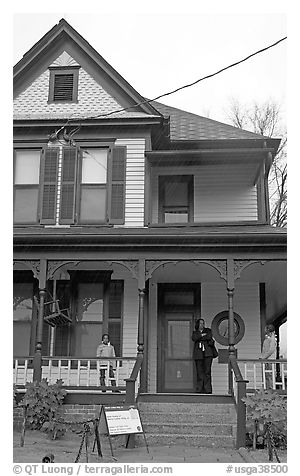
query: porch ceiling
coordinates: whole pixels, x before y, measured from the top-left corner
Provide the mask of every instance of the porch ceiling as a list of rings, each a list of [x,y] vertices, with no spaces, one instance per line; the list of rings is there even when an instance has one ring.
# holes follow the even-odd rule
[[[250,266],[243,271],[238,281],[247,282],[258,282],[265,283],[266,299],[266,315],[267,321],[273,320],[286,312],[287,308],[287,262],[279,260],[279,261],[268,261],[263,264],[257,263]]]

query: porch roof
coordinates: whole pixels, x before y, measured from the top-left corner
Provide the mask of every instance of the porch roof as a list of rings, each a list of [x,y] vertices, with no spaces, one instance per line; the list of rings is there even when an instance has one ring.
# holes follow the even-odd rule
[[[273,227],[269,225],[244,225],[194,226],[171,227],[153,226],[142,228],[114,228],[109,226],[95,227],[97,226],[73,227],[68,228],[60,227],[47,228],[39,227],[16,227],[14,231],[14,243],[16,248],[24,246],[29,247],[51,246],[60,248],[71,245],[84,247],[91,246],[104,246],[114,248],[123,246],[127,248],[136,245],[147,247],[178,246],[185,248],[190,246],[197,247],[223,247],[239,248],[244,245],[256,247],[258,246],[286,249],[286,229]]]

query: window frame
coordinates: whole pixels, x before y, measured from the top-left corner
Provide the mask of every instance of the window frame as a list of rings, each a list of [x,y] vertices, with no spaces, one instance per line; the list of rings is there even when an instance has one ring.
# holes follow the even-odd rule
[[[81,144],[77,147],[77,179],[75,197],[75,225],[81,225],[85,226],[92,225],[105,225],[109,224],[109,203],[110,191],[109,191],[111,184],[110,185],[110,178],[111,146],[107,144],[91,143]],[[81,220],[80,213],[82,196],[81,192],[82,188],[82,177],[83,153],[83,149],[105,149],[107,152],[107,166],[106,183],[91,183],[83,184],[87,188],[97,188],[106,190],[106,194],[105,215],[103,220]]]
[[[179,225],[184,226],[194,223],[194,175],[181,175],[172,174],[168,175],[159,175],[158,178],[158,223],[167,226]],[[166,183],[173,181],[178,181],[183,183],[187,183],[188,187],[188,211],[187,209],[188,217],[188,222],[165,222],[165,218],[164,215],[166,206],[164,205],[165,199],[165,187]],[[173,206],[174,209],[179,207]]]
[[[44,150],[44,145],[38,144],[14,144],[13,153],[13,215],[15,215],[15,193],[16,189],[27,189],[32,188],[37,189],[38,192],[37,197],[36,221],[21,221],[16,222],[13,216],[13,226],[34,225],[38,225],[40,222],[40,214],[41,192],[42,170],[42,157]],[[40,151],[39,173],[39,180],[37,184],[15,184],[15,180],[16,164],[17,156],[16,152],[21,150],[27,151],[31,150]]]
[[[54,66],[49,68],[50,73],[49,82],[49,90],[48,103],[54,104],[65,103],[78,103],[78,90],[79,70],[80,66],[71,66],[73,67],[68,66],[62,67],[64,66],[58,67]],[[55,75],[64,75],[66,74],[73,74],[73,82],[72,99],[60,100],[54,100]]]

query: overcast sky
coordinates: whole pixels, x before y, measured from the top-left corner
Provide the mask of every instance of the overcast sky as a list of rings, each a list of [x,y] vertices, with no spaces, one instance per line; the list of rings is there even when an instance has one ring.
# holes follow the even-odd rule
[[[93,14],[81,13],[69,13],[75,9],[67,9],[68,2],[64,2],[66,9],[55,13],[33,13],[42,10],[38,9],[25,14],[15,12],[13,17],[14,29],[14,64],[49,30],[63,17],[142,95],[151,98],[201,78],[245,57],[254,52],[273,43],[286,35],[286,17],[284,13],[260,12],[241,13],[237,10],[227,13],[200,13],[199,9],[189,9],[179,12],[177,8],[143,9],[96,9]],[[194,86],[162,99],[160,102],[228,123],[227,112],[231,98],[235,98],[243,103],[262,102],[270,98],[280,103],[284,115],[286,96],[286,41],[271,49],[211,79],[206,80]]]

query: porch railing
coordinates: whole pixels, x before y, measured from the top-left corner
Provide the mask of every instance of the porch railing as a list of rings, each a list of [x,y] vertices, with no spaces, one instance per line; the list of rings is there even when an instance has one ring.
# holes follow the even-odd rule
[[[100,376],[100,365],[99,361],[101,360],[101,368],[105,370],[105,386],[111,388],[113,382],[118,389],[125,391],[127,379],[131,378],[138,357],[117,357],[113,359],[116,364],[114,372],[114,379],[109,376],[109,363],[112,359],[103,357],[100,358],[92,357],[83,358],[59,356],[42,356],[42,379],[46,379],[51,384],[55,383],[57,379],[62,379],[64,387],[76,390],[76,387],[86,387],[86,389],[101,389]],[[14,358],[13,373],[13,382],[19,386],[23,386],[28,382],[33,382],[33,363],[34,357],[18,357]],[[139,377],[140,366],[134,380],[135,384],[135,392],[137,393],[139,385]],[[102,365],[107,362],[106,366]]]
[[[247,392],[263,389],[271,388],[275,390],[281,390],[285,391],[287,387],[287,360],[283,359],[276,360],[260,359],[238,359],[233,355],[229,357],[229,363],[228,367],[229,371],[228,376],[229,392],[235,399],[237,414],[237,423],[236,446],[237,448],[245,446],[246,432],[246,407],[242,399],[246,396]]]
[[[241,370],[243,377],[250,382],[247,386],[247,391],[271,388],[275,390],[281,390],[285,391],[287,386],[287,360],[285,359],[236,359]]]

